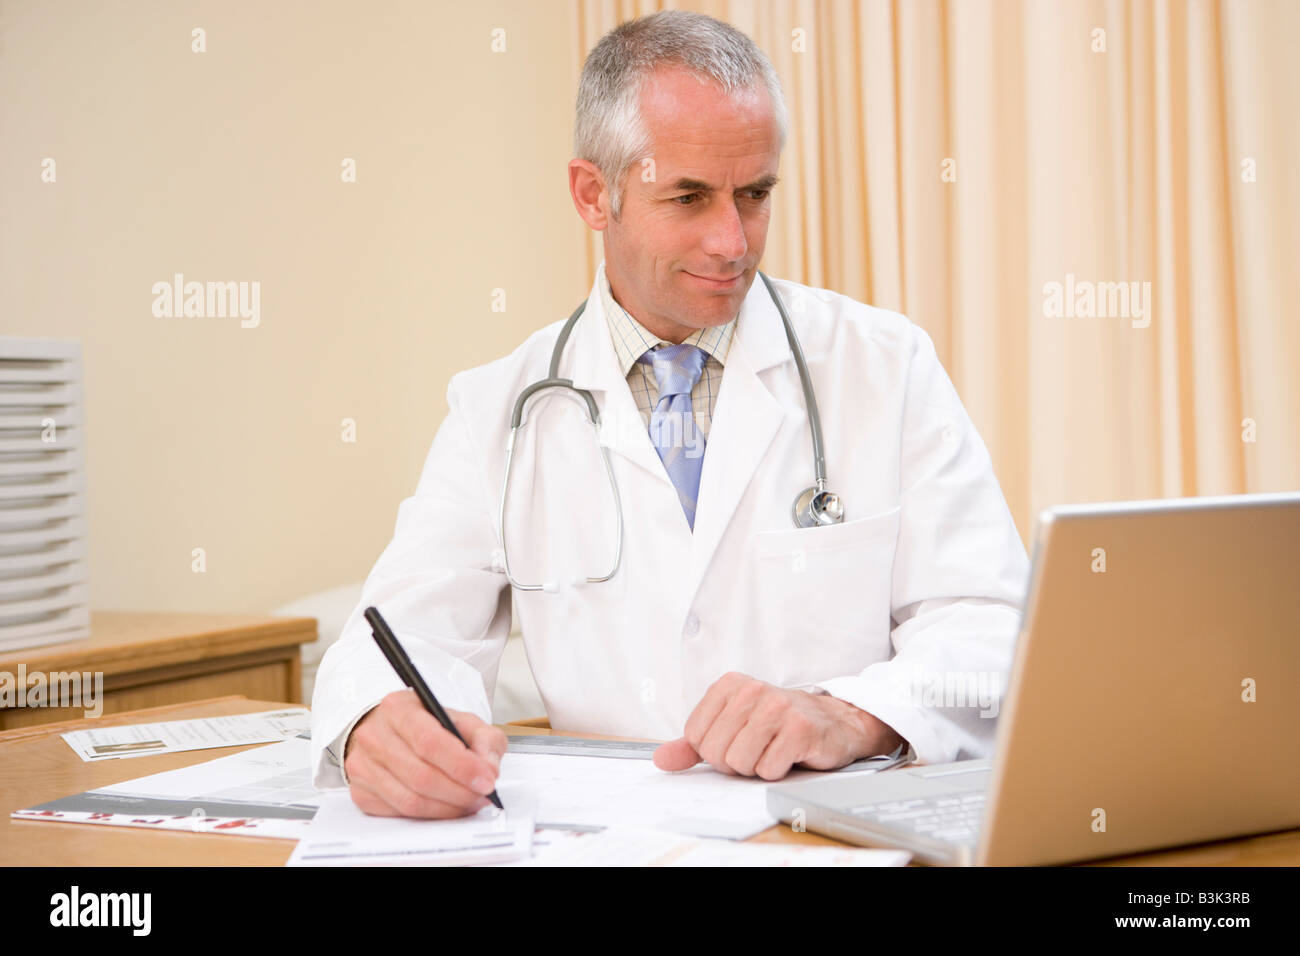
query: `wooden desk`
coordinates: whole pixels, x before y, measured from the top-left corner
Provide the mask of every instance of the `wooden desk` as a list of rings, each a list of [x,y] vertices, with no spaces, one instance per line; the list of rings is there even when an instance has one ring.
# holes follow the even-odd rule
[[[110,714],[175,703],[205,700],[235,694],[301,703],[300,644],[317,639],[316,619],[248,615],[96,611],[91,614],[91,636],[84,640],[0,653],[0,671],[18,675],[20,663],[28,673],[103,672],[103,714]],[[0,730],[84,717],[83,707],[0,707]]]
[[[20,728],[0,733],[0,862],[6,865],[108,866],[125,865],[198,865],[283,866],[292,851],[292,841],[245,836],[198,834],[82,824],[12,820],[8,815],[11,811],[136,777],[199,763],[246,749],[237,747],[91,763],[82,762],[58,735],[70,729],[159,720],[174,720],[260,711],[287,706],[283,701],[252,700],[235,696],[86,720]],[[1106,865],[1217,866],[1300,866],[1300,829],[1287,832],[1104,861]],[[753,841],[840,846],[838,841],[777,825],[753,837]],[[503,725],[509,733],[552,734],[544,719]],[[597,738],[604,735],[567,734]]]

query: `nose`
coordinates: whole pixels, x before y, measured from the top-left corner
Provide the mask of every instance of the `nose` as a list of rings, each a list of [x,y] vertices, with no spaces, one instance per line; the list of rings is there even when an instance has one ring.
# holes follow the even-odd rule
[[[730,262],[739,262],[748,250],[748,245],[740,212],[734,202],[721,201],[713,203],[705,222],[705,234],[703,244],[704,252],[713,257],[724,259]]]

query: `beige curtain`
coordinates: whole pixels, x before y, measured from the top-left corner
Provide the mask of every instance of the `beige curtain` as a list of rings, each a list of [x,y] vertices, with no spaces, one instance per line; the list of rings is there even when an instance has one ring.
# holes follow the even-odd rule
[[[1110,2],[1099,0],[874,0],[827,2],[624,3],[576,0],[571,10],[581,59],[604,32],[624,20],[670,6],[728,20],[754,38],[775,63],[793,120],[763,269],[904,313],[927,330],[985,441],[1026,544],[1038,509],[1053,503],[1300,489],[1300,329],[1296,234],[1299,217],[1300,5],[1289,0]],[[589,270],[600,260],[600,238],[590,237]]]

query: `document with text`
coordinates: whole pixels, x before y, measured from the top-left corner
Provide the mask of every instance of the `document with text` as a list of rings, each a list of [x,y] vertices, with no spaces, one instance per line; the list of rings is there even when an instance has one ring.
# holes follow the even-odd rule
[[[254,713],[164,722],[122,725],[63,733],[62,737],[83,761],[96,761],[281,741],[310,731],[310,712],[305,707]]]

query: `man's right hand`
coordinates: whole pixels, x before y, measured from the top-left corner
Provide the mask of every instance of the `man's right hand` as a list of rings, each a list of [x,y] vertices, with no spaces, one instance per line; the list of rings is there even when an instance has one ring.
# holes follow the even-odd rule
[[[471,814],[490,803],[485,796],[495,788],[501,757],[507,749],[506,734],[472,714],[453,710],[446,711],[471,749],[467,748],[423,707],[413,690],[409,689],[390,693],[355,725],[345,745],[344,764],[354,804],[370,815],[445,819]]]

